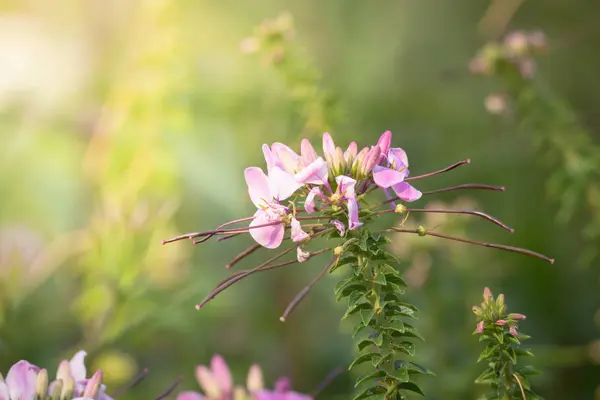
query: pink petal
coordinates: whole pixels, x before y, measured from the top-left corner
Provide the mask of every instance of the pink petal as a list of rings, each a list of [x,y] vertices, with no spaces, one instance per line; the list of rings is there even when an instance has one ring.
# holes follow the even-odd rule
[[[296,181],[296,178],[292,174],[285,171],[278,167],[273,167],[269,172],[268,183],[271,197],[277,200],[284,200],[288,198],[302,185]]]
[[[308,238],[310,236],[305,232],[303,231],[300,223],[296,218],[292,218],[291,223],[291,238],[293,242],[300,242]]]
[[[256,167],[250,167],[245,169],[245,178],[248,188],[249,195],[253,203],[258,207],[266,205],[267,202],[272,202],[273,198],[270,191],[268,178],[260,168]]]
[[[380,158],[380,148],[377,146],[375,146],[370,149],[360,167],[360,173],[364,175],[368,175],[379,162]]]
[[[298,168],[298,165],[300,158],[293,150],[286,145],[281,143],[274,143],[271,147],[274,157],[275,162],[274,166],[278,166],[288,173],[295,173]]]
[[[376,185],[382,188],[388,188],[394,185],[402,182],[406,177],[406,170],[400,171],[380,166],[375,166],[373,170],[373,179]]]
[[[391,148],[388,154],[388,158],[391,163],[392,161],[396,164],[396,168],[400,169],[399,163],[401,163],[403,167],[408,167],[409,165],[407,156],[405,151],[401,148]]]
[[[380,154],[379,161],[381,162],[382,159],[388,155],[388,152],[390,148],[392,139],[392,135],[391,131],[388,130],[383,133],[379,139],[377,143],[377,145],[380,149]]]
[[[323,135],[323,147],[324,155],[326,159],[332,158],[335,153],[335,145],[333,140],[331,136],[327,131]]]
[[[313,400],[313,398],[312,397],[308,395],[302,394],[295,392],[287,392],[286,395],[285,400]]]
[[[217,381],[222,391],[226,393],[231,393],[233,389],[232,377],[229,369],[226,363],[223,358],[219,355],[214,355],[211,361],[211,368],[213,376]]]
[[[291,388],[291,380],[287,377],[281,377],[276,381],[275,386],[275,391],[280,393],[287,392],[292,389]]]
[[[357,143],[355,142],[351,142],[348,147],[346,151],[344,152],[343,157],[346,164],[350,166],[354,159],[356,158],[358,150],[357,149]]]
[[[196,378],[200,386],[203,390],[206,395],[210,398],[219,398],[222,393],[220,389],[218,381],[216,379],[208,368],[202,365],[196,367]]]
[[[346,197],[355,197],[355,192],[354,187],[356,183],[355,179],[349,177],[349,176],[342,175],[336,177],[336,181],[338,185],[337,192],[342,195]]]
[[[312,145],[308,139],[303,139],[301,142],[301,157],[304,163],[304,165],[308,165],[314,161],[318,158],[318,155],[314,149]]]
[[[477,332],[480,334],[482,334],[484,327],[484,321],[480,321],[477,325]]]
[[[265,159],[267,166],[267,171],[269,171],[275,164],[274,160],[273,155],[270,148],[267,144],[263,144],[262,148]]]
[[[421,198],[422,194],[421,192],[406,182],[401,182],[391,187],[397,195],[401,200],[408,202],[412,202],[417,200]]]
[[[310,257],[311,256],[309,252],[306,252],[302,250],[300,246],[298,246],[297,249],[297,261],[300,263],[302,263],[308,260]]]
[[[177,397],[176,396],[176,400],[203,400],[206,398],[200,394],[199,393],[190,391],[186,391],[186,392],[179,393]]]
[[[10,400],[8,387],[4,382],[0,382],[0,400]]]
[[[12,366],[9,371],[5,380],[6,383],[9,389],[10,399],[28,400],[33,400],[36,395],[36,381],[37,373],[34,371],[38,368],[23,359]]]
[[[317,195],[321,196],[322,194],[321,190],[317,187],[315,187],[310,190],[305,200],[304,207],[307,213],[313,213],[315,210],[315,203],[314,199],[316,195]]]
[[[285,395],[280,393],[276,393],[271,391],[266,390],[263,390],[256,392],[253,397],[254,400],[285,400]]]
[[[330,220],[331,224],[337,229],[340,235],[340,236],[344,236],[346,230],[345,226],[341,221],[337,220]]]
[[[305,184],[316,184],[321,185],[327,183],[328,175],[328,170],[326,161],[323,158],[319,157],[318,158],[295,175],[295,179],[300,183]]]
[[[87,354],[85,351],[81,350],[75,354],[69,363],[69,368],[72,379],[76,381],[80,381],[86,379],[86,368],[84,362],[84,360]]]
[[[262,246],[270,249],[277,248],[283,240],[285,228],[282,222],[276,224],[248,230],[250,234],[255,241]],[[267,224],[268,223],[273,222],[271,218],[269,218],[268,211],[258,210],[255,214],[255,219],[250,223],[250,227]]]
[[[348,204],[347,204],[349,216],[349,230],[353,230],[363,225],[363,223],[359,221],[358,210],[359,207],[356,198],[353,198],[348,200]]]

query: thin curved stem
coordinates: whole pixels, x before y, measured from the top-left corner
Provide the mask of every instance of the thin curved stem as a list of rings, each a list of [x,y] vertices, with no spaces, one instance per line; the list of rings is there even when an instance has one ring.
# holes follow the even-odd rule
[[[419,179],[436,175],[446,172],[450,171],[462,165],[468,164],[470,163],[470,159],[466,159],[461,161],[460,161],[453,164],[440,170],[429,173],[428,173],[421,175],[410,177],[405,178],[405,181],[409,181]]]

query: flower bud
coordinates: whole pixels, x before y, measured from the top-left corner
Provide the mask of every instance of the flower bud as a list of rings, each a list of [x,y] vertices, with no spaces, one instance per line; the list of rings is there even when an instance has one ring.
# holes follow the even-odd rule
[[[472,309],[473,313],[479,318],[481,318],[483,314],[483,313],[481,308],[477,306],[473,306]]]
[[[510,313],[509,315],[508,313],[508,318],[514,320],[525,320],[526,318],[526,316],[522,314],[518,313]]]
[[[344,250],[343,246],[336,246],[333,251],[335,256],[341,256]]]
[[[337,175],[341,174],[344,168],[344,157],[343,150],[339,147],[337,147],[334,152],[331,164],[332,164],[332,168],[335,173],[335,175]]]
[[[484,325],[484,321],[480,321],[477,325],[477,332],[478,334],[482,334],[483,333]]]
[[[504,314],[506,306],[505,307],[504,296],[505,295],[501,294],[497,297],[496,302],[497,311],[500,315]]]
[[[517,326],[513,324],[514,325],[510,325],[509,329],[509,333],[514,337],[518,338],[519,336],[518,332],[517,331]]]
[[[419,226],[417,229],[417,233],[418,235],[423,237],[427,235],[427,231],[426,230],[423,226]]]
[[[370,149],[367,147],[365,147],[357,154],[352,165],[352,167],[351,174],[356,175],[360,169],[362,164],[363,164],[365,158]]]
[[[504,40],[504,44],[505,48],[510,55],[515,56],[521,56],[527,53],[529,45],[528,37],[525,33],[520,31],[509,33]]]
[[[319,157],[314,148],[308,139],[303,139],[301,142],[301,156],[305,164],[308,165],[314,161]]]
[[[234,388],[233,399],[234,400],[246,400],[250,398],[248,396],[247,398],[246,392],[244,389],[244,388],[238,386]]]
[[[52,400],[60,400],[62,390],[63,386],[63,382],[61,379],[57,379],[57,380],[52,383],[54,383],[50,398]]]
[[[70,362],[66,360],[62,360],[64,361],[61,361],[57,370],[57,372],[56,379],[64,382],[67,378],[71,378],[69,363]]]
[[[484,301],[485,302],[486,302],[490,301],[493,297],[493,295],[491,291],[487,286],[486,288],[485,286],[483,295]]]
[[[353,164],[355,158],[356,158],[358,150],[357,149],[357,143],[355,142],[351,142],[348,147],[346,151],[344,153],[344,160],[346,167],[351,167]]]
[[[546,36],[543,32],[539,31],[533,31],[528,36],[528,42],[530,47],[533,52],[540,52],[546,50],[547,44]]]
[[[325,158],[328,162],[329,163],[333,157],[335,150],[335,145],[331,136],[327,131],[323,135],[323,151]]]
[[[98,395],[103,378],[103,374],[101,370],[98,370],[88,381],[83,393],[83,397],[89,397],[94,398]]]
[[[67,377],[64,381],[63,386],[61,392],[61,399],[68,400],[70,400],[73,396],[75,388],[75,382],[71,377]]]
[[[407,208],[403,205],[402,204],[398,204],[395,208],[394,212],[400,214],[401,214],[405,213]]]
[[[505,320],[500,319],[495,322],[496,325],[503,326],[507,324],[507,321]]]
[[[45,399],[47,395],[48,391],[48,374],[46,369],[40,369],[40,370],[37,375],[36,380],[36,395],[41,399]]]
[[[367,176],[373,169],[378,163],[381,150],[378,146],[373,146],[369,151],[365,157],[364,161],[360,167],[359,176]]]
[[[256,364],[251,366],[248,374],[247,381],[247,387],[250,392],[254,392],[262,390],[264,387],[262,369]]]
[[[376,146],[380,147],[380,155],[378,160],[378,164],[386,157],[390,148],[392,139],[392,135],[391,131],[388,130],[383,133],[379,139]]]

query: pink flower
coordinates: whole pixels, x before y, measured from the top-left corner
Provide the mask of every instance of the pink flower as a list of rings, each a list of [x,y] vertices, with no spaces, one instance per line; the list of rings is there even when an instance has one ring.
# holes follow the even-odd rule
[[[410,202],[418,200],[423,194],[411,185],[404,181],[409,174],[408,165],[408,161],[406,153],[400,148],[390,148],[387,154],[387,166],[382,166],[378,165],[373,168],[373,178],[375,183],[380,187],[386,189],[391,187],[399,198],[405,201]]]
[[[355,191],[355,187],[356,181],[348,176],[339,176],[335,178],[338,185],[336,192],[332,197],[339,202],[346,203],[348,209],[349,219],[349,224],[348,229],[353,230],[361,226],[363,223],[359,221],[358,212],[358,203]]]
[[[254,395],[255,400],[312,400],[312,396],[305,395],[291,390],[289,378],[281,378],[276,382],[274,391],[264,390],[259,391]]]
[[[279,201],[284,200],[291,196],[300,186],[292,175],[276,166],[271,168],[268,178],[261,169],[256,167],[250,167],[245,169],[245,177],[249,194],[251,199],[258,209],[254,216],[253,220],[250,224],[250,234],[257,243],[267,248],[277,248],[282,242],[285,230],[285,220],[289,212],[288,208],[281,205]],[[256,226],[261,226],[257,228],[252,228]]]
[[[0,400],[9,400],[13,399],[26,400],[33,400],[36,396],[36,382],[37,374],[40,369],[36,366],[31,364],[25,360],[21,360],[12,366],[9,371],[4,382],[0,382]]]
[[[218,355],[212,356],[210,368],[201,365],[196,367],[196,379],[207,397],[217,399],[230,397],[233,391],[232,376],[226,363],[222,357]],[[178,400],[183,400],[178,397]]]
[[[513,324],[514,325],[510,325],[509,329],[509,333],[514,337],[518,338],[519,336],[518,332],[517,331],[517,326]]]
[[[341,236],[343,237],[346,229],[344,224],[341,221],[337,220],[330,220],[331,224],[337,229],[340,235]]]
[[[315,196],[320,196],[323,200],[325,197],[321,191],[319,187],[313,187],[309,192],[305,200],[304,205],[305,211],[310,214],[314,212],[315,210]]]
[[[301,146],[302,155],[298,155],[288,146],[281,143],[274,143],[270,148],[265,143],[263,146],[263,152],[267,166],[269,176],[273,168],[278,168],[294,176],[298,183],[303,184],[326,184],[328,174],[327,165],[324,159],[319,157],[308,140],[304,139]]]
[[[96,371],[90,379],[86,378],[87,370],[84,361],[87,354],[85,351],[81,350],[74,355],[70,361],[64,360],[61,362],[57,371],[57,380],[60,379],[64,382],[68,379],[72,379],[74,383],[74,397],[88,398],[92,398],[96,400],[112,400],[112,398],[105,393],[106,387],[102,382],[103,376],[102,371]],[[49,392],[51,393],[57,381],[55,381],[49,384]]]

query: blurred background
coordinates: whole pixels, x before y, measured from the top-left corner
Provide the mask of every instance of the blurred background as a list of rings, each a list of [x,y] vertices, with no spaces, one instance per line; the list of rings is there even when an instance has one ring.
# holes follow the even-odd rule
[[[299,150],[300,139],[308,136],[319,149],[322,131],[329,130],[341,146],[355,139],[362,147],[373,143],[385,129],[394,132],[394,144],[408,151],[413,175],[429,172],[469,157],[472,165],[418,183],[418,189],[427,190],[464,183],[506,185],[506,192],[461,191],[429,196],[419,201],[419,207],[477,209],[490,213],[516,229],[512,235],[471,216],[410,217],[405,226],[425,225],[439,232],[528,248],[556,258],[555,264],[502,251],[400,234],[391,238],[409,286],[408,297],[422,309],[418,325],[427,340],[417,351],[417,360],[438,374],[421,382],[429,399],[474,399],[482,391],[472,383],[484,366],[474,364],[480,351],[471,306],[480,303],[484,286],[506,295],[509,310],[528,315],[520,330],[532,335],[533,364],[546,372],[532,381],[546,399],[600,399],[600,261],[594,250],[600,247],[600,192],[597,172],[600,92],[600,31],[597,2],[589,0],[503,1],[330,1],[84,0],[3,0],[0,19],[0,366],[3,373],[20,358],[48,368],[52,375],[58,362],[82,348],[89,352],[88,367],[104,369],[109,392],[131,381],[142,368],[149,368],[150,376],[121,399],[152,399],[183,374],[180,389],[198,389],[192,374],[196,364],[207,364],[214,353],[223,354],[241,385],[251,363],[261,363],[268,385],[282,374],[290,376],[296,389],[310,394],[333,368],[347,366],[352,357],[351,324],[339,322],[345,307],[335,303],[333,289],[340,273],[324,279],[283,325],[278,319],[289,300],[320,271],[323,259],[251,277],[223,293],[199,312],[193,308],[228,273],[223,266],[251,243],[250,237],[196,246],[184,241],[162,247],[160,241],[176,234],[206,229],[254,213],[241,172],[249,165],[263,166],[261,144],[281,141]],[[544,31],[549,49],[538,61],[534,79],[513,86],[500,76],[478,77],[469,72],[469,62],[484,44],[516,29]],[[353,377],[345,372],[319,396],[324,399],[350,399]],[[525,90],[538,96],[529,109],[511,105],[509,99]],[[538,142],[550,133],[567,144],[549,149]],[[250,268],[268,256],[260,251],[235,268]],[[552,178],[566,170],[579,178]],[[562,158],[576,138],[581,145]]]

